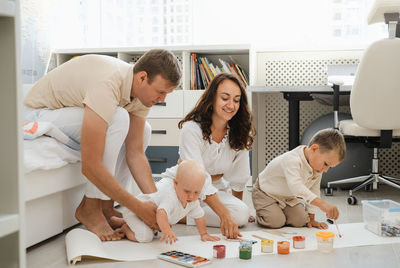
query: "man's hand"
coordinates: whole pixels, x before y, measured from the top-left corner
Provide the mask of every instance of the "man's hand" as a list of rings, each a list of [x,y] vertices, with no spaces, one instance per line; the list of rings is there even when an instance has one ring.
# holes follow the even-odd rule
[[[218,241],[221,239],[217,236],[212,236],[207,233],[203,234],[201,234],[201,240],[204,241]]]
[[[156,216],[157,207],[154,203],[150,202],[142,202],[140,207],[137,211],[136,215],[147,225],[152,229],[155,230],[160,230],[160,229],[157,223]]]
[[[327,224],[323,222],[319,222],[312,219],[313,220],[311,220],[307,223],[307,227],[310,228],[314,227],[320,229],[328,229],[328,225]]]
[[[162,231],[162,236],[161,236],[160,241],[161,243],[164,239],[166,243],[167,244],[171,244],[177,241],[178,239],[172,230],[171,229],[163,232]]]
[[[221,221],[220,226],[222,235],[226,236],[227,238],[231,238],[235,239],[239,236],[240,237],[242,236],[238,230],[238,226],[237,224],[230,215],[225,215],[227,216],[221,217]]]

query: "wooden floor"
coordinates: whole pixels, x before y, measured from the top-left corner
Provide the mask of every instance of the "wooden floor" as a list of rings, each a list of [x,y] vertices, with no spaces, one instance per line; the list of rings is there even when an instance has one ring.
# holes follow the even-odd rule
[[[326,254],[315,251],[296,253],[292,253],[286,256],[276,254],[272,255],[255,256],[250,260],[230,259],[216,260],[211,264],[205,267],[274,267],[336,267],[400,267],[400,244],[369,246],[335,249],[332,254]],[[334,191],[334,196],[325,196],[321,192],[321,197],[328,202],[339,207],[340,216],[338,223],[362,222],[362,206],[360,200],[374,199],[376,200],[385,199],[389,199],[400,202],[400,190],[383,185],[377,191],[371,192],[359,191],[354,194],[359,201],[359,205],[351,206],[347,204],[347,191]],[[27,256],[27,267],[32,268],[68,267],[66,258],[64,237],[66,232],[63,233],[28,249]],[[180,267],[160,260],[147,260],[149,261],[125,262],[97,261],[88,261],[77,266],[88,267],[131,267]],[[178,236],[193,235],[198,233],[196,227],[179,224],[174,226],[174,230]],[[252,223],[241,229],[241,231],[249,231],[257,229],[257,224]],[[247,191],[244,196],[245,202],[252,208],[250,191]],[[319,212],[315,217],[320,221],[325,220],[324,214]],[[219,233],[219,228],[208,228],[209,233]]]

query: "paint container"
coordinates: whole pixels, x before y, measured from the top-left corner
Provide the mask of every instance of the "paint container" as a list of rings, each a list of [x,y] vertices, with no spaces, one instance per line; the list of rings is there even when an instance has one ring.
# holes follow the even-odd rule
[[[316,233],[318,249],[321,252],[326,253],[330,253],[333,251],[334,233],[330,232],[322,231]]]
[[[290,252],[290,242],[288,241],[281,241],[277,242],[277,250],[278,254],[289,254]]]
[[[293,248],[300,249],[304,249],[305,247],[305,236],[293,236]]]
[[[246,240],[244,241],[240,241],[239,252],[239,258],[247,260],[247,259],[251,259],[252,255],[252,242],[250,241],[246,241]]]
[[[225,258],[226,250],[226,246],[224,245],[214,245],[213,248],[213,257],[216,258],[220,259]]]
[[[261,240],[261,252],[268,253],[272,253],[273,251],[274,242],[273,240],[265,239],[263,240]]]

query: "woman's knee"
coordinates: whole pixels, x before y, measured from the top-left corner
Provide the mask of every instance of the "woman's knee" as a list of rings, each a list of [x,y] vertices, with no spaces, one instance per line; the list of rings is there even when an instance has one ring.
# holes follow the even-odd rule
[[[238,206],[237,206],[234,212],[234,215],[232,215],[234,218],[239,227],[246,225],[250,216],[250,211],[246,204],[245,205],[244,203]]]

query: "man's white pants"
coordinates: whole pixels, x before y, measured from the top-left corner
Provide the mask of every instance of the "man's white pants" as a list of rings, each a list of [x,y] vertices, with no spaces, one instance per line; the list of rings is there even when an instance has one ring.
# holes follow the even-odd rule
[[[107,128],[104,152],[102,162],[110,173],[114,176],[121,186],[127,190],[132,180],[132,176],[126,161],[126,151],[124,143],[128,133],[130,121],[128,111],[118,106],[111,122]],[[84,112],[84,109],[79,107],[67,107],[55,110],[45,109],[33,110],[25,116],[25,122],[34,121],[42,121],[51,122],[72,139],[79,143],[81,138],[81,131]],[[88,198],[96,198],[104,200],[110,200],[110,198],[103,193],[92,183],[88,180],[86,187],[85,194]],[[149,144],[151,133],[151,126],[146,122],[144,133],[143,148],[145,151]]]

